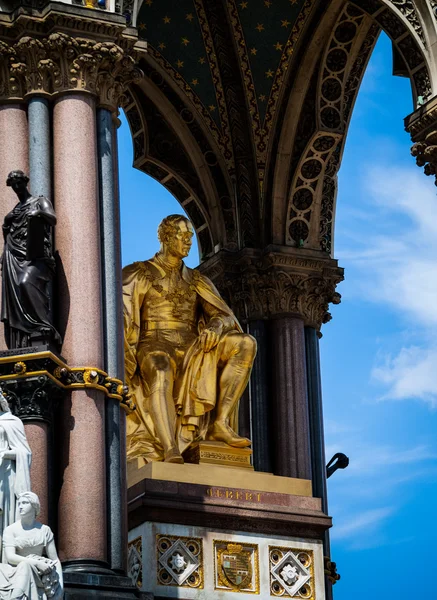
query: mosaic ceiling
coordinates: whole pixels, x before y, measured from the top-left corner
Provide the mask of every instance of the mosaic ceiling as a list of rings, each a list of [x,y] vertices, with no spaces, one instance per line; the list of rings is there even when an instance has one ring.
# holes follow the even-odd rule
[[[150,52],[166,70],[171,71],[173,76],[188,93],[196,97],[196,103],[201,103],[202,112],[210,117],[219,129],[223,126],[223,115],[220,110],[220,75],[217,68],[217,60],[207,21],[201,0],[144,0],[138,19],[138,26],[141,36],[148,41]],[[312,2],[307,0],[232,0],[227,0],[228,13],[237,46],[253,119],[261,128],[269,109],[275,106],[275,92],[280,86],[284,69],[293,51],[293,46],[299,34]]]

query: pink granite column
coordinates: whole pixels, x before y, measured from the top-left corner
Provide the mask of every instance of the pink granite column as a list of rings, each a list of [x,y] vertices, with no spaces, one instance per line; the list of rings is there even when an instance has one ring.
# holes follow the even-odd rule
[[[49,490],[49,483],[48,444],[49,428],[47,423],[41,422],[25,422],[25,433],[32,452],[31,477],[32,491],[38,495],[41,505],[41,510],[39,520],[43,523],[50,523]]]
[[[58,220],[56,231],[56,247],[59,252],[61,265],[58,271],[60,326],[64,341],[62,352],[70,367],[83,366],[103,368],[100,232],[97,183],[95,100],[92,96],[78,93],[62,96],[56,100],[53,113],[54,145],[55,206]],[[105,398],[103,392],[79,390],[71,392],[71,397],[63,402],[63,424],[64,466],[62,486],[59,501],[59,551],[61,560],[72,568],[82,565],[97,569],[105,566],[107,558],[106,535],[105,426]]]
[[[300,318],[292,316],[284,316],[271,321],[271,330],[273,369],[273,387],[272,402],[273,408],[274,474],[287,477],[311,479],[311,455],[306,373],[305,352],[304,321]]]
[[[18,169],[23,171],[28,175],[29,169],[28,128],[26,106],[20,104],[0,105],[0,186],[1,190],[0,197],[0,224],[2,224],[5,216],[18,202],[17,197],[10,187],[6,187],[6,179],[9,172]],[[2,324],[0,324],[0,351],[7,349],[6,343],[4,339],[4,329]],[[3,236],[0,235],[0,255],[3,251]]]

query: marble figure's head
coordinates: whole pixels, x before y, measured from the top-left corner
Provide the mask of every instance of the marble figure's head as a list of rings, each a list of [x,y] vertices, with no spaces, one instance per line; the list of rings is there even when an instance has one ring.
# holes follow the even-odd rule
[[[10,408],[8,402],[3,393],[1,389],[0,387],[0,412],[6,413],[4,412],[10,412]]]
[[[184,216],[175,214],[168,216],[162,220],[158,228],[158,238],[163,248],[167,250],[172,254],[181,258],[188,256],[192,243],[192,239],[194,234],[194,230],[192,225],[188,218]]]
[[[40,502],[38,496],[34,493],[30,491],[26,491],[18,495],[17,501],[18,511],[20,515],[25,513],[22,513],[24,507],[25,511],[25,506],[29,503],[35,512],[35,518],[40,514]]]

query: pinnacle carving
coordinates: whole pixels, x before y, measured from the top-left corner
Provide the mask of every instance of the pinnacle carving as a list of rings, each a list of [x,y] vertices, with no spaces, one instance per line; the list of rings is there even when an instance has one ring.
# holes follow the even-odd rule
[[[97,95],[99,106],[116,111],[120,103],[120,99],[128,83],[141,77],[141,72],[135,65],[135,57],[113,42],[97,42],[84,38],[76,38],[63,33],[54,33],[43,39],[24,37],[12,46],[0,41],[0,99],[20,99],[33,94],[53,96],[68,91],[81,91]]]
[[[329,304],[340,304],[341,295],[335,291],[337,284],[343,280],[343,269],[339,268],[335,260],[328,258],[317,259],[298,256],[298,252],[291,254],[272,252],[264,255],[231,255],[223,256],[221,261],[217,256],[210,261],[201,265],[202,272],[211,278],[228,301],[240,320],[246,322],[250,320],[265,319],[282,315],[297,315],[303,318],[305,324],[320,330],[322,324],[327,323],[331,318],[329,311]]]

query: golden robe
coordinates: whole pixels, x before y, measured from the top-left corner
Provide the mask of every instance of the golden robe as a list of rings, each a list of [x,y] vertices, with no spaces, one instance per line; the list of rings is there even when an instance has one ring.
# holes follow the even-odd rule
[[[141,324],[141,309],[148,292],[156,282],[167,277],[167,273],[154,258],[147,261],[134,263],[123,269],[123,290],[126,380],[138,409],[127,418],[127,451],[128,459],[141,457],[148,461],[164,459],[163,449],[157,436],[148,405],[149,390],[148,383],[140,372],[137,360],[137,353],[141,332],[148,324]],[[178,417],[175,426],[177,444],[181,453],[195,440],[205,439],[211,416],[214,410],[218,393],[217,385],[218,357],[217,346],[207,353],[203,349],[197,336],[186,351],[174,385],[174,400]],[[198,302],[197,331],[198,336],[212,316],[218,316],[224,323],[226,333],[230,331],[243,332],[235,316],[226,304],[211,281],[196,270],[191,269],[182,264],[181,277],[200,298],[214,309],[214,315],[206,314],[202,309],[202,302]],[[237,411],[235,410],[230,424],[234,431],[237,427]],[[194,440],[191,430],[195,430]]]

